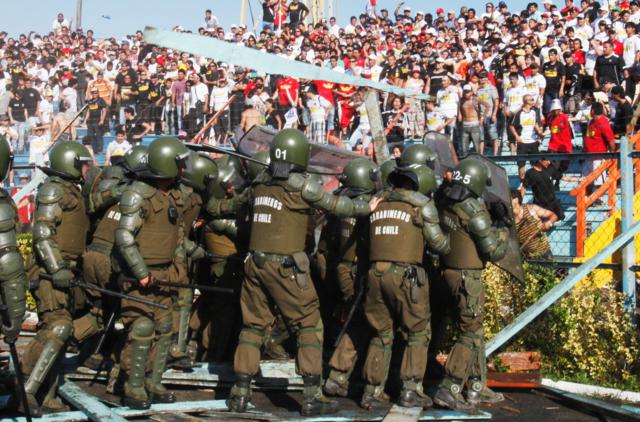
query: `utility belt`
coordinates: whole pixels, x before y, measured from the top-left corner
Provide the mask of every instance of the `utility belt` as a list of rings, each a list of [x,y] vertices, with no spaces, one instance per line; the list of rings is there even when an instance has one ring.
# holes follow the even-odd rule
[[[274,262],[278,263],[283,271],[281,271],[281,276],[286,277],[287,270],[291,270],[295,276],[299,288],[306,289],[307,287],[308,274],[310,270],[310,263],[308,255],[304,251],[296,252],[290,255],[277,254],[258,251],[252,251],[248,257],[248,258],[252,259],[256,266],[262,270],[267,262]]]
[[[371,264],[371,268],[376,276],[381,276],[388,272],[391,272],[400,275],[403,279],[403,286],[410,290],[410,298],[413,303],[419,303],[420,291],[425,285],[427,279],[425,270],[422,266],[414,264],[390,262],[386,261],[378,261]]]
[[[19,248],[16,246],[5,246],[7,247],[0,248],[0,259],[6,255],[10,253],[12,253],[19,252]]]
[[[100,253],[110,258],[111,254],[113,246],[105,243],[97,242],[92,242],[87,248],[88,251],[92,251]]]

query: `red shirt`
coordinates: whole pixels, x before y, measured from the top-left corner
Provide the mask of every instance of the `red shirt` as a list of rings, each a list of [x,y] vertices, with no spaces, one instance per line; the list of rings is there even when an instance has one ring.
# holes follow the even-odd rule
[[[612,129],[608,119],[603,115],[591,120],[588,125],[584,142],[584,152],[591,153],[596,153],[607,152],[607,148],[609,144],[614,138]]]
[[[314,83],[317,89],[319,95],[324,98],[328,101],[335,106],[335,101],[333,91],[335,87],[335,83],[332,82],[316,80]]]
[[[586,63],[586,56],[585,52],[581,50],[578,50],[571,53],[576,63],[585,65],[584,64]]]
[[[550,141],[548,147],[549,151],[560,152],[565,152],[572,153],[572,141],[570,124],[567,115],[563,113],[559,113],[554,119],[552,119],[549,126],[551,135]]]
[[[284,106],[295,106],[298,98],[299,82],[295,79],[290,77],[286,77],[278,81],[277,86],[278,95],[279,101],[279,105]],[[291,98],[291,101],[288,99]],[[290,102],[293,101],[293,104]]]

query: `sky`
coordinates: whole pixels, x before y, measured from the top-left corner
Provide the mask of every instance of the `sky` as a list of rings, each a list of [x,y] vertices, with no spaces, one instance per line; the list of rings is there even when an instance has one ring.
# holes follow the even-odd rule
[[[120,38],[148,25],[166,29],[179,25],[187,29],[196,31],[202,25],[205,9],[211,9],[226,29],[233,23],[240,24],[241,0],[114,0],[83,0],[82,29],[93,29],[98,38],[114,36]],[[4,0],[2,6],[2,17],[0,28],[13,36],[32,31],[43,33],[50,31],[52,23],[58,12],[64,13],[65,17],[75,20],[76,10],[76,0],[24,0],[14,1]],[[442,7],[458,11],[461,6],[473,7],[480,12],[484,11],[485,0],[449,0],[445,2],[426,0],[405,0],[405,6],[411,7],[414,13],[419,10],[435,14],[435,9]],[[333,9],[340,25],[344,26],[348,21],[349,16],[363,13],[367,0],[333,0]],[[392,12],[398,3],[394,0],[378,0],[378,9],[385,8]],[[521,10],[526,6],[527,0],[506,0],[511,10]],[[258,0],[248,0],[252,6],[257,26],[261,17],[261,8]],[[245,21],[249,28],[253,27],[248,6]],[[306,0],[308,4],[319,0]],[[499,0],[493,0],[496,5]]]

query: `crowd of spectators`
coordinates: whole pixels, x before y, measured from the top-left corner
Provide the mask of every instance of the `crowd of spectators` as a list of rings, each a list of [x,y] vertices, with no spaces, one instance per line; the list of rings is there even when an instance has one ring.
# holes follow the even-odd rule
[[[429,101],[383,93],[380,104],[387,137],[391,146],[434,130],[449,136],[460,156],[472,151],[490,155],[535,153],[541,150],[572,153],[574,146],[586,152],[602,152],[616,148],[615,136],[623,133],[631,118],[640,72],[639,2],[610,0],[602,4],[593,0],[529,3],[523,11],[511,10],[505,2],[485,4],[483,12],[466,6],[456,10],[415,11],[400,2],[394,10],[378,9],[369,0],[363,13],[340,23],[333,17],[312,23],[308,8],[298,0],[263,0],[261,26],[252,29],[244,25],[223,26],[211,10],[206,10],[202,25],[192,32],[336,71],[401,87],[418,94],[429,94]],[[190,139],[214,116],[218,117],[204,135],[207,142],[222,144],[258,123],[276,128],[297,127],[305,131],[313,142],[330,143],[371,154],[371,133],[363,89],[322,80],[308,81],[285,76],[256,73],[249,67],[238,66],[144,43],[141,31],[123,38],[96,38],[92,30],[72,29],[70,21],[59,13],[48,34],[28,33],[14,38],[0,32],[0,134],[7,135],[16,154],[27,153],[32,164],[45,163],[47,146],[86,104],[83,114],[61,135],[76,140],[76,125],[87,126],[83,140],[95,154],[118,155],[149,134],[178,134]],[[583,174],[589,174],[600,162],[585,159]],[[526,185],[526,162],[519,161],[521,181]],[[116,136],[103,152],[104,134]],[[190,32],[178,26],[172,30]]]

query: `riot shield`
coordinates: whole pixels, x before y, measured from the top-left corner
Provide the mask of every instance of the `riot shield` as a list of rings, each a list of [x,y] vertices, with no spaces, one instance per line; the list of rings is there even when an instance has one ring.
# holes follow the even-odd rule
[[[435,166],[434,171],[437,177],[441,178],[447,170],[451,170],[457,165],[458,161],[454,148],[450,141],[448,136],[437,132],[433,131],[426,133],[423,139],[423,143],[431,149],[437,156],[437,158],[434,164]]]
[[[490,170],[491,180],[491,185],[488,186],[483,197],[485,203],[489,204],[498,200],[505,205],[509,213],[509,218],[513,223],[513,214],[509,180],[505,169],[486,157],[476,153],[471,153],[465,158],[470,158],[478,160],[486,164]],[[505,256],[495,264],[521,281],[525,281],[522,267],[522,258],[519,239],[514,222],[509,229],[509,234],[507,252]]]
[[[356,158],[362,157],[361,155],[331,145],[317,144],[311,143],[310,156],[307,172],[322,175],[325,188],[333,187],[337,187],[337,176],[341,175],[344,168],[349,162]],[[259,126],[255,126],[243,135],[238,144],[238,151],[243,154],[251,156],[260,151],[268,151],[277,131],[270,128]]]

